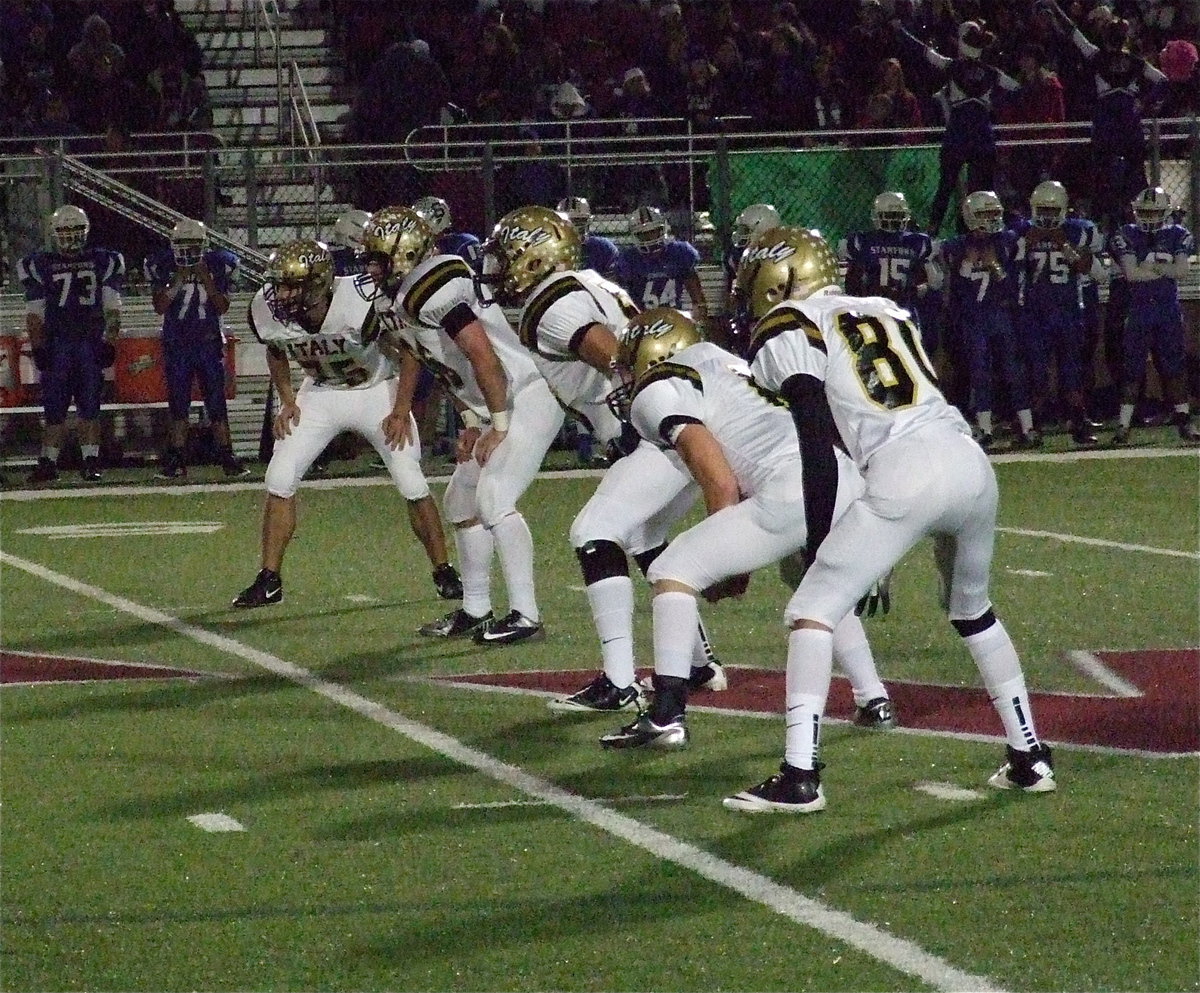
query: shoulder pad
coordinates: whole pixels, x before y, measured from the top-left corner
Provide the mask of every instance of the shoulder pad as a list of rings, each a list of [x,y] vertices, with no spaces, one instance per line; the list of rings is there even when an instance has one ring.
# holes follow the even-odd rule
[[[446,256],[434,260],[434,264],[415,280],[404,295],[402,307],[416,318],[438,291],[455,279],[462,278],[473,279],[473,272],[464,260],[459,256]]]

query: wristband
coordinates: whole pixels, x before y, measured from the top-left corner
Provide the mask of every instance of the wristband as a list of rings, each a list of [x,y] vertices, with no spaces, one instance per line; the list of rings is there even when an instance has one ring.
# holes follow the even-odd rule
[[[467,408],[460,411],[459,414],[465,430],[477,429],[481,427],[482,422],[480,417],[472,410]]]
[[[509,429],[509,415],[507,410],[491,412],[491,425],[493,430],[506,434]]]

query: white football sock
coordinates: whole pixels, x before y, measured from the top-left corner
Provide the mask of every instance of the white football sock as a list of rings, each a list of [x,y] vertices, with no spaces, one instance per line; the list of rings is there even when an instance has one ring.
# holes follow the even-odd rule
[[[862,706],[871,700],[890,696],[877,672],[870,646],[860,618],[851,612],[835,627],[832,636],[832,653],[838,667],[850,680],[855,706]]]
[[[653,599],[653,636],[656,674],[688,679],[691,671],[693,650],[698,622],[698,606],[695,596],[679,591],[671,591],[656,595]]]
[[[820,726],[826,704],[832,672],[832,632],[814,628],[803,628],[791,632],[789,637],[785,685],[786,719],[785,761],[793,767],[814,770],[819,748]]]
[[[587,585],[586,592],[591,609],[594,625],[599,639],[604,672],[610,681],[620,689],[632,685],[635,675],[633,632],[634,597],[632,580],[626,574],[609,577]]]
[[[517,511],[503,516],[491,529],[506,584],[510,610],[515,610],[527,619],[537,622],[540,618],[536,600],[533,563],[534,552],[532,536],[523,515]]]
[[[490,589],[490,570],[494,547],[492,533],[477,523],[464,528],[456,526],[454,534],[463,589],[462,610],[473,617],[482,617],[491,610]]]

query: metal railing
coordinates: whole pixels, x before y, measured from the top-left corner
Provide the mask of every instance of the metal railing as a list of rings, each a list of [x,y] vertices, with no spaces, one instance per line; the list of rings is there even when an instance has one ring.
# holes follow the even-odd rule
[[[324,164],[318,156],[316,151],[321,147],[322,140],[298,63],[293,59],[289,64],[288,84],[289,135],[293,166],[297,165],[297,156],[302,144],[307,159],[314,167],[312,180],[314,216],[319,217],[321,193],[324,187],[323,176]]]
[[[282,144],[285,133],[284,115],[285,101],[285,91],[283,65],[281,52],[280,31],[281,14],[276,0],[257,0],[254,16],[253,29],[254,60],[257,65],[262,63],[262,34],[266,35],[269,44],[276,78],[277,112],[277,138]]]

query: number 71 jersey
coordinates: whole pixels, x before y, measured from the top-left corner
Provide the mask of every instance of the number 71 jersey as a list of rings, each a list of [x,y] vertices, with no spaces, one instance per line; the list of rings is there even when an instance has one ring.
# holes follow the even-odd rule
[[[946,402],[909,312],[883,297],[853,297],[838,293],[820,293],[805,300],[779,303],[757,323],[751,355],[751,370],[754,382],[775,393],[794,375],[809,375],[823,382],[829,406],[844,443],[861,469],[884,444],[934,423],[947,423],[968,436],[971,431],[959,412]]]

